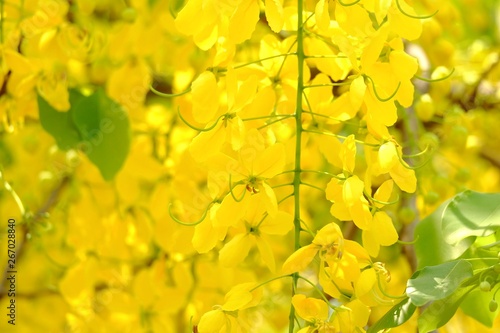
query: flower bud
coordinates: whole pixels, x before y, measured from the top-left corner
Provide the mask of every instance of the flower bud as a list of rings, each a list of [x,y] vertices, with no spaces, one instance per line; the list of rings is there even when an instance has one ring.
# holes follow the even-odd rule
[[[491,284],[487,281],[482,281],[479,286],[481,291],[487,292],[491,290]]]
[[[497,304],[496,300],[492,299],[489,304],[489,309],[491,312],[495,312],[496,311],[498,307],[498,302]]]

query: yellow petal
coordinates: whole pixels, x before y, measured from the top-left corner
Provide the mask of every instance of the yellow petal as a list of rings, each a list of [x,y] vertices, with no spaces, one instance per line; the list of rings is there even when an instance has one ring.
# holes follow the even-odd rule
[[[210,211],[209,216],[202,222],[196,226],[192,240],[193,247],[200,253],[206,253],[214,248],[218,241],[223,239],[225,236],[228,228],[222,227],[217,227],[217,228],[212,225],[212,221],[215,216],[216,209],[212,208]]]
[[[230,241],[223,247],[219,253],[219,260],[223,266],[227,267],[231,267],[235,266],[244,260],[248,254],[252,244],[252,242],[249,235],[245,234],[238,234]]]
[[[418,63],[417,59],[409,55],[402,50],[395,50],[390,53],[389,58],[390,63],[392,68],[398,79],[402,81],[411,79],[418,69]]]
[[[317,25],[320,30],[327,31],[330,25],[329,5],[329,1],[321,0],[319,0],[315,8],[315,16]]]
[[[283,265],[282,270],[283,274],[289,274],[302,271],[309,265],[314,258],[318,251],[319,247],[312,244],[300,248],[296,251],[289,257],[287,259]]]
[[[243,0],[237,5],[236,10],[232,16],[229,22],[228,32],[230,40],[234,43],[238,44],[246,40],[251,38],[253,32],[259,19],[259,15],[260,9],[258,1],[250,0]]]
[[[414,92],[415,88],[411,81],[409,80],[403,80],[405,81],[401,81],[401,83],[400,87],[395,96],[395,99],[404,107],[409,107],[412,105],[414,97]]]
[[[254,283],[243,283],[245,284],[240,284],[233,287],[225,296],[225,301],[222,307],[223,311],[234,311],[238,310],[242,308],[252,300],[252,294],[250,291],[253,286],[254,288]]]
[[[232,149],[236,151],[240,150],[244,143],[245,136],[246,130],[243,120],[238,116],[237,116],[227,122],[226,131],[226,141],[231,144]]]
[[[338,57],[340,58],[324,58],[310,59],[311,62],[316,65],[319,71],[326,74],[331,77],[335,81],[344,80],[349,73],[352,67],[350,63],[349,59]],[[319,54],[327,56],[332,56],[336,54],[333,51],[330,46],[323,41],[315,38],[308,38],[304,40],[304,45],[307,55],[317,55]]]
[[[329,201],[336,202],[342,202],[343,200],[342,192],[343,184],[341,180],[334,178],[333,177],[329,183],[328,183],[326,188],[325,191],[326,197]]]
[[[214,333],[225,332],[224,327],[225,329],[227,325],[227,321],[226,316],[221,309],[215,309],[217,310],[212,310],[203,314],[198,325],[198,328],[200,332]]]
[[[214,227],[227,227],[235,225],[243,218],[247,209],[248,201],[244,200],[241,202],[236,202],[230,194],[225,196],[218,209],[216,212],[215,220],[213,222]]]
[[[392,167],[399,161],[395,144],[393,141],[388,141],[382,145],[379,149],[378,154],[378,161],[380,166],[380,170],[383,174],[389,172]]]
[[[193,116],[196,121],[200,123],[204,123],[215,120],[215,116],[218,110],[219,104],[219,98],[217,82],[215,75],[211,72],[205,71],[197,77],[191,86],[193,106]]]
[[[282,211],[278,211],[274,216],[268,216],[262,223],[258,229],[263,233],[273,235],[284,235],[290,231],[293,227],[293,218],[291,214]]]
[[[278,208],[278,206],[275,192],[274,191],[267,183],[261,183],[258,188],[261,191],[262,195],[262,201],[265,207],[265,209],[270,215],[274,215],[276,212]]]
[[[34,65],[30,62],[28,58],[13,50],[5,49],[3,52],[3,60],[6,64],[7,68],[18,74],[27,75],[32,73],[35,69]]]
[[[346,306],[346,307],[351,309],[351,320],[355,327],[364,327],[367,325],[370,314],[371,311],[369,307],[364,304],[358,299],[356,299],[344,305]]]
[[[202,0],[189,0],[186,4],[178,14],[175,20],[175,25],[178,31],[187,35],[192,35],[197,33],[201,30],[203,26],[192,18],[199,17],[202,12],[203,5]]]
[[[324,246],[332,245],[333,244],[337,244],[341,242],[343,238],[342,232],[340,228],[337,224],[332,222],[333,223],[329,223],[319,230],[313,240],[313,244]]]
[[[376,63],[385,44],[388,32],[388,29],[383,27],[378,30],[376,34],[372,37],[369,43],[365,48],[361,56],[361,66],[364,71],[367,71],[372,65]]]
[[[374,195],[374,199],[375,199],[382,202],[389,202],[393,190],[394,184],[395,183],[391,180],[387,180],[378,188]],[[380,208],[384,206],[384,205],[379,203],[375,203],[375,206]]]
[[[366,91],[366,85],[364,81],[364,77],[360,76],[357,77],[357,78],[353,80],[350,86],[350,89],[349,94],[352,107],[356,110],[356,111],[360,109],[363,102],[365,93]]]
[[[356,115],[359,110],[355,108],[352,104],[351,100],[350,93],[344,93],[333,101],[329,110],[332,110],[329,113],[332,117],[340,121],[345,121],[351,119]]]
[[[363,194],[364,187],[364,183],[360,180],[358,176],[354,175],[354,176],[350,177],[344,182],[343,189],[342,194],[343,192],[343,200],[347,206],[353,206],[356,202],[360,201]]]
[[[372,218],[369,205],[364,201],[359,200],[352,205],[348,207],[353,221],[357,227],[363,230],[368,229],[370,225]]]
[[[363,296],[370,292],[374,286],[377,280],[375,269],[371,268],[370,269],[364,270],[361,274],[356,284],[355,289],[356,295],[358,298]]]
[[[401,37],[411,41],[417,39],[421,35],[422,29],[422,24],[421,20],[415,19],[402,14],[400,10],[396,6],[392,6],[388,12],[388,21],[390,28],[393,32],[397,34]],[[399,1],[400,5],[405,12],[411,15],[416,15],[416,13],[412,7],[405,1]]]
[[[356,147],[355,136],[352,134],[345,139],[343,143],[340,151],[339,154],[342,161],[343,167],[344,170],[350,172],[348,173],[353,173],[355,165],[356,151]]]
[[[322,300],[314,298],[307,298],[305,295],[299,294],[293,296],[292,303],[298,315],[302,318],[307,321],[312,322],[316,320],[320,320],[324,321],[328,319],[328,315],[329,309],[328,305]]]
[[[388,214],[382,211],[380,211],[374,214],[372,225],[372,229],[375,234],[378,240],[382,246],[388,246],[392,245],[396,243],[398,239],[398,234],[393,224],[391,219]]]
[[[358,5],[350,6],[344,6],[337,4],[335,7],[335,18],[342,29],[350,35],[364,37],[373,33],[374,29],[368,13],[365,9]]]
[[[353,219],[351,215],[350,210],[345,204],[341,202],[336,202],[338,203],[334,203],[331,207],[330,212],[333,216],[341,221],[349,221]]]
[[[274,32],[278,33],[282,30],[284,23],[284,15],[282,2],[279,0],[265,0],[265,10],[266,18],[270,27]]]
[[[274,272],[276,268],[274,256],[273,251],[270,246],[270,245],[263,234],[262,236],[258,237],[256,237],[256,243],[261,257],[263,261],[272,273],[273,272]]]
[[[253,175],[266,179],[272,178],[273,177],[284,170],[286,158],[284,144],[276,143],[266,149],[256,157],[253,163]]]
[[[376,237],[375,231],[371,230],[363,230],[362,233],[362,242],[363,246],[371,257],[377,257],[379,253],[380,247],[380,245]]]
[[[408,193],[413,193],[416,189],[417,179],[416,179],[414,170],[409,169],[405,167],[400,163],[396,163],[390,171],[390,175],[392,179],[393,179],[400,189]]]
[[[194,34],[193,39],[196,45],[201,49],[205,51],[209,50],[216,42],[218,37],[219,29],[218,25],[212,24],[207,24],[196,34]],[[192,20],[195,21],[197,20]]]
[[[342,162],[338,154],[341,148],[341,142],[336,138],[328,136],[322,136],[317,142],[318,145],[321,152],[325,157],[329,163],[336,167],[340,169],[342,168]],[[329,198],[327,196],[328,200],[334,200]]]
[[[344,240],[344,251],[350,253],[355,256],[360,263],[363,262],[371,262],[371,260],[367,252],[358,242],[350,240]]]
[[[221,121],[215,128],[210,131],[206,132],[202,132],[195,137],[192,141],[189,147],[189,151],[194,159],[199,162],[203,162],[207,160],[211,157],[218,153],[221,149],[226,139],[226,131]]]

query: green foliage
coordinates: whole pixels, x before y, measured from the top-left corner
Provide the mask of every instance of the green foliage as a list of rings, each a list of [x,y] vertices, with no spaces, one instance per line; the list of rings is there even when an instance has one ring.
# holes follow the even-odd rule
[[[500,193],[481,193],[468,190],[455,196],[446,207],[443,214],[442,223],[444,240],[448,243],[453,245],[469,237],[478,236],[487,236],[494,233],[500,226]]]
[[[464,260],[458,260],[444,263],[436,266],[429,266],[415,273],[413,277],[408,281],[407,288],[407,293],[413,304],[417,306],[422,306],[431,301],[443,299],[453,293],[465,279],[471,277],[473,273],[471,264]]]
[[[491,311],[489,304],[493,297],[495,291],[485,292],[475,289],[467,295],[460,306],[463,312],[469,316],[475,319],[484,325],[490,327],[492,327],[494,320],[498,313],[498,308]]]
[[[414,305],[419,306],[432,302],[421,315],[418,321],[419,331],[425,333],[443,326],[455,313],[459,307],[467,314],[486,326],[492,327],[499,310],[488,303],[494,302],[495,288],[498,277],[498,267],[497,248],[499,244],[493,234],[498,231],[500,224],[500,193],[482,193],[466,190],[441,205],[417,226],[416,233],[421,240],[415,246],[418,262],[420,268],[408,282],[407,287],[408,296]]]
[[[420,222],[417,226],[415,232],[415,236],[419,238],[415,245],[415,250],[418,261],[418,268],[420,269],[427,266],[434,266],[448,261],[457,259],[460,256],[470,247],[473,242],[473,240],[469,238],[457,244],[453,245],[443,242],[442,217],[444,209],[448,206],[449,200],[440,206],[435,211]]]
[[[373,325],[367,330],[367,333],[375,333],[385,329],[387,329],[399,326],[409,320],[414,313],[417,307],[412,303],[410,298],[407,297],[402,301],[394,306],[381,318]]]
[[[85,97],[75,90],[70,90],[70,103],[71,107],[68,112],[60,112],[51,107],[42,97],[38,96],[38,101],[41,124],[48,133],[52,135],[61,149],[66,150],[79,148],[87,155],[89,159],[99,170],[105,180],[112,180],[124,163],[130,148],[130,127],[128,118],[121,106],[109,98],[101,88],[90,95]]]
[[[467,285],[469,286],[462,287],[458,289],[453,293],[444,299],[438,300],[430,304],[419,317],[418,322],[418,328],[420,333],[427,333],[445,325],[453,316],[464,299],[471,291],[477,287],[477,285]]]
[[[65,151],[76,148],[78,144],[81,140],[81,136],[72,117],[72,110],[85,97],[76,90],[70,90],[70,101],[71,109],[67,112],[60,112],[55,109],[38,94],[38,102],[40,122],[45,131],[47,131],[55,140],[59,148]]]

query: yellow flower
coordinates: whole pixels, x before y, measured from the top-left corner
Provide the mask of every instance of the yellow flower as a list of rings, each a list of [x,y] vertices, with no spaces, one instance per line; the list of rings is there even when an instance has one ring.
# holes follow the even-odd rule
[[[389,246],[394,244],[398,239],[398,234],[394,226],[390,217],[385,212],[381,211],[374,214],[372,222],[368,230],[363,230],[362,237],[363,246],[368,252],[372,257],[378,256],[380,246]]]
[[[394,182],[404,191],[410,193],[414,192],[416,189],[416,179],[414,170],[409,169],[406,162],[399,158],[402,154],[402,148],[392,139],[381,145],[378,151],[378,168],[375,170],[381,173],[389,173]]]
[[[307,322],[307,326],[298,331],[298,333],[335,333],[340,332],[344,333],[357,332],[361,332],[363,327],[367,324],[369,317],[370,309],[359,300],[354,300],[340,307],[338,307],[330,314],[329,305],[323,300],[307,297],[301,294],[293,295],[292,303],[298,316],[302,318]]]
[[[245,309],[256,306],[259,303],[262,296],[262,292],[260,288],[252,290],[255,285],[252,283],[244,283],[234,287],[226,294],[224,304],[221,306],[215,306],[214,309],[204,314],[201,318],[198,327],[199,333],[235,333],[242,332],[242,329],[238,321],[238,312]]]
[[[236,151],[240,149],[244,143],[246,128],[239,114],[243,110],[247,109],[254,101],[257,96],[258,77],[252,74],[244,79],[237,75],[234,69],[228,68],[225,79],[225,94],[220,93],[215,76],[212,72],[204,72],[193,82],[192,87],[193,116],[196,121],[202,123],[208,123],[206,127],[211,127],[214,121],[218,121],[215,127],[209,131],[201,132],[192,142],[190,146],[190,151],[193,157],[198,161],[205,161],[221,150],[225,142],[230,144],[232,149]],[[225,99],[226,106],[224,108],[220,99]],[[270,110],[263,109],[259,112],[265,112]]]
[[[260,8],[258,2],[254,0],[221,1],[215,0],[190,0],[178,14],[175,20],[175,25],[178,30],[186,35],[193,36],[194,41],[198,47],[204,50],[210,49],[220,37],[225,37],[233,44],[238,44],[250,38],[254,30],[259,17]]]
[[[347,221],[352,220],[359,229],[367,229],[372,219],[369,203],[364,196],[364,182],[360,180],[358,176],[354,175],[345,180],[333,179],[328,184],[325,192],[327,199],[333,202],[331,210],[332,215],[342,221]]]
[[[263,261],[271,271],[275,271],[275,261],[273,252],[271,246],[269,235],[283,235],[293,228],[292,218],[290,214],[280,211],[273,214],[266,213],[266,208],[264,204],[263,194],[255,194],[241,206],[239,208],[242,212],[233,224],[237,223],[244,228],[243,232],[239,233],[223,247],[219,254],[219,259],[222,264],[226,266],[233,266],[244,260],[253,246],[256,245]]]
[[[317,330],[321,327],[325,328],[329,317],[329,308],[325,301],[318,299],[313,298],[309,298],[304,295],[300,294],[295,294],[292,299],[292,303],[298,316],[310,323],[310,326]],[[304,328],[298,332],[310,332],[309,328]],[[325,332],[323,329],[317,332]]]
[[[321,260],[332,262],[341,258],[343,251],[343,247],[344,241],[342,233],[338,225],[334,223],[329,223],[318,231],[311,244],[300,248],[291,255],[284,263],[282,269],[283,273],[288,274],[301,271],[305,269],[309,265],[319,251]]]

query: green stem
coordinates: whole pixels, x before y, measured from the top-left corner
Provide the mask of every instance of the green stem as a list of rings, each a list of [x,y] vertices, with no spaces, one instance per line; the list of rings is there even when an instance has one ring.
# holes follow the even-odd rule
[[[286,274],[288,275],[284,275],[272,278],[261,283],[249,290],[249,292],[252,292],[257,289],[266,284],[276,280],[288,277],[292,277],[291,276],[290,274]]]
[[[329,301],[324,294],[315,284],[306,278],[302,276],[299,276],[299,278],[306,282],[314,288],[320,296],[326,303],[328,306],[334,310],[335,310],[338,308],[329,302]]]
[[[294,55],[296,53],[292,52],[288,52],[288,53],[271,56],[260,59],[246,63],[235,66],[234,65],[234,69],[237,69],[242,68],[249,65],[272,59],[280,57],[286,57],[290,55]]]
[[[301,154],[302,134],[303,130],[302,125],[302,102],[304,86],[303,70],[304,61],[305,57],[303,41],[303,0],[297,0],[297,9],[298,15],[297,22],[297,45],[298,73],[296,103],[296,110],[295,114],[296,126],[295,163],[295,169],[293,182],[295,198],[294,199],[294,251],[298,250],[300,247],[301,215],[300,217],[300,196],[301,174]],[[290,308],[289,321],[289,333],[293,333],[295,324],[295,310],[292,304]],[[297,272],[292,275],[292,298],[295,294],[299,275]]]
[[[304,129],[303,132],[312,133],[323,135],[330,136],[345,140],[346,138],[347,140],[347,136],[337,134],[325,131],[320,131]],[[366,141],[357,140],[356,138],[355,142],[359,144],[364,144],[362,145],[369,146],[379,148],[380,146],[380,144],[371,144],[364,142]]]

